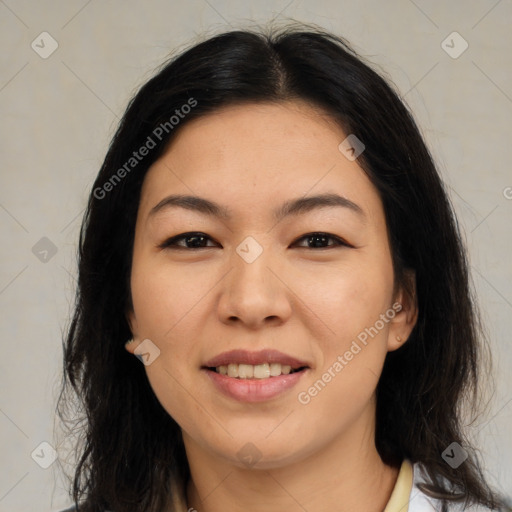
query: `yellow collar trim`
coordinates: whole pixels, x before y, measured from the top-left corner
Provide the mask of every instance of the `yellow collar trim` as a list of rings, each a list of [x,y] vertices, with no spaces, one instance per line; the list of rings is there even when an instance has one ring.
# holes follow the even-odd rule
[[[413,483],[413,469],[411,463],[406,459],[404,459],[401,466],[396,483],[384,512],[408,512],[409,501]]]

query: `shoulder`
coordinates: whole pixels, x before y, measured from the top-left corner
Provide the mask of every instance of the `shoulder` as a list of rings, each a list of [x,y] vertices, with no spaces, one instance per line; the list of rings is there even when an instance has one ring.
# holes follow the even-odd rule
[[[418,486],[419,484],[428,482],[428,478],[424,466],[420,463],[413,463],[413,483],[410,496],[408,512],[440,512],[443,510],[441,500],[433,498],[425,494]],[[447,511],[452,512],[492,512],[492,510],[479,504],[475,504],[467,506],[460,502],[453,502],[448,505]]]

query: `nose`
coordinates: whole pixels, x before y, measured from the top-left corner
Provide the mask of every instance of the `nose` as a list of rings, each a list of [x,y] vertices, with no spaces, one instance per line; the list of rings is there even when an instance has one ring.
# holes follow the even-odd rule
[[[283,274],[283,266],[278,264],[275,257],[270,250],[263,250],[259,257],[250,263],[234,252],[231,260],[232,268],[222,281],[221,295],[218,305],[218,314],[222,322],[228,324],[238,323],[254,330],[271,325],[277,326],[282,324],[290,318],[292,310],[291,297],[291,291],[286,285],[286,280]]]

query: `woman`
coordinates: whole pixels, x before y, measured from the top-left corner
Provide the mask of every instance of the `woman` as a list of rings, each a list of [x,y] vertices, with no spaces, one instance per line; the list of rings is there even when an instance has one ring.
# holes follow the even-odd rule
[[[497,510],[505,505],[486,483],[478,461],[462,429],[461,404],[466,394],[476,400],[480,339],[478,319],[469,288],[466,255],[447,194],[414,120],[393,89],[338,37],[309,27],[288,28],[272,35],[237,30],[208,39],[175,58],[141,88],[128,107],[91,192],[80,238],[79,283],[76,308],[65,345],[65,377],[61,406],[76,392],[85,406],[84,442],[74,480],[73,497],[82,512],[265,510],[350,511]]]

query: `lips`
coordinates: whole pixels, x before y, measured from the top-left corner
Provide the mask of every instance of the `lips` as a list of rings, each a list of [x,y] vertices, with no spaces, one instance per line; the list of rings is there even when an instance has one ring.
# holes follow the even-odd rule
[[[267,401],[278,397],[295,387],[298,383],[311,369],[307,362],[275,350],[268,349],[258,351],[234,350],[222,353],[209,360],[202,366],[201,371],[214,386],[219,391],[224,395],[239,402],[255,403]],[[268,368],[270,375],[262,371]],[[252,369],[255,375],[250,374]]]
[[[202,368],[215,370],[216,367],[225,366],[232,364],[243,364],[255,366],[266,363],[279,363],[282,365],[289,365],[293,371],[302,368],[309,368],[310,366],[307,362],[294,357],[272,349],[268,349],[259,351],[233,350],[222,353],[207,361]]]

